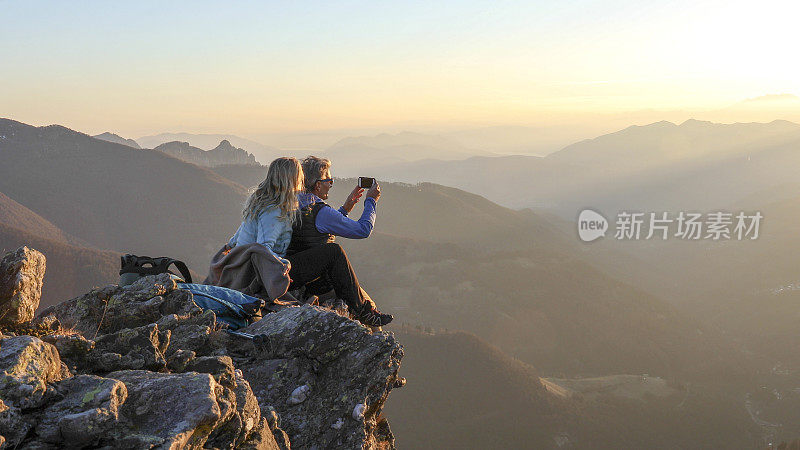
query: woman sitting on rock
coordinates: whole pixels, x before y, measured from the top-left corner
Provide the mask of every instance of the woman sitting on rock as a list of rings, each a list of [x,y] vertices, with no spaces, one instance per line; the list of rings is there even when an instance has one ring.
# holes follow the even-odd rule
[[[239,228],[226,246],[232,249],[251,244],[260,244],[285,266],[283,274],[287,272],[291,283],[290,290],[299,288],[323,276],[330,280],[337,297],[345,301],[354,317],[365,325],[380,327],[392,321],[393,316],[381,313],[365,300],[355,273],[343,249],[336,242],[312,247],[287,257],[286,252],[290,242],[293,224],[298,218],[298,194],[303,191],[304,181],[301,163],[293,157],[281,157],[271,163],[265,178],[247,200],[243,212],[243,220]],[[260,280],[266,285],[268,280]]]

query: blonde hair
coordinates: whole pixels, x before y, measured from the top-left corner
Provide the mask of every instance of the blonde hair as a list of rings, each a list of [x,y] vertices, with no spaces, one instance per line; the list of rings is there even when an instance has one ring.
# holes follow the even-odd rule
[[[296,216],[295,211],[298,207],[298,200],[297,195],[304,185],[304,176],[301,164],[295,157],[280,157],[270,163],[266,177],[255,189],[247,199],[242,213],[245,220],[255,219],[266,209],[274,207],[278,208],[282,211],[278,218],[294,223]]]
[[[318,181],[322,178],[325,171],[330,169],[331,165],[330,159],[321,158],[311,155],[302,160],[302,166],[305,176],[305,189],[308,193],[312,191],[317,181]]]

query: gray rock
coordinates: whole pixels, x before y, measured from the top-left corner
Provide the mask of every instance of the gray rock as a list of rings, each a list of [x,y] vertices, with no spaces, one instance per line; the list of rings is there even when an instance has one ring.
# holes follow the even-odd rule
[[[288,433],[292,446],[296,448],[393,448],[394,440],[385,423],[379,426],[378,419],[383,405],[394,384],[403,354],[402,347],[389,332],[374,333],[358,323],[327,310],[311,306],[301,306],[270,314],[242,331],[263,335],[247,357],[237,358],[236,365],[250,383],[264,411],[272,405],[280,416],[282,429]],[[331,427],[342,417],[352,417],[356,404],[364,404],[363,420],[345,420],[339,428]],[[298,387],[304,385],[310,386],[302,403],[290,404],[287,400]],[[245,352],[247,347],[242,344],[240,351]]]
[[[235,391],[237,403],[237,410],[241,417],[245,430],[249,432],[253,429],[266,423],[262,420],[261,411],[258,401],[249,384],[242,374],[241,370],[235,370]],[[267,431],[270,431],[267,423]]]
[[[164,374],[138,370],[114,372],[107,376],[125,382],[128,392],[128,399],[120,408],[120,419],[136,429],[138,443],[160,441],[159,445],[165,448],[201,448],[205,446],[217,448],[229,448],[250,438],[254,432],[259,432],[260,415],[254,395],[247,384],[238,385],[235,379],[221,374],[222,383],[218,383],[211,374],[192,372],[177,374]],[[208,367],[220,368],[211,363]]]
[[[226,397],[236,408],[227,412],[223,411],[222,425],[216,428],[209,438],[207,446],[218,448],[232,448],[241,444],[253,434],[263,434],[262,425],[261,410],[249,384],[243,377],[240,371],[234,371],[230,357],[203,357],[196,359],[195,368],[209,371],[224,389]],[[231,394],[235,398],[230,398]],[[269,433],[268,426],[266,432]],[[263,439],[269,440],[269,437]]]
[[[163,374],[140,370],[113,372],[107,376],[122,381],[127,386],[129,398],[119,410],[125,421],[137,425],[138,433],[147,441],[161,441],[161,445],[167,448],[201,448],[221,418],[221,413],[215,390],[217,384],[210,375],[194,373],[176,374]]]
[[[35,337],[27,336],[5,337],[0,341],[0,397],[19,408],[36,408],[45,402],[49,383],[61,380],[63,376],[61,361],[55,347]]]
[[[235,375],[233,363],[230,357],[226,356],[206,356],[193,359],[186,366],[184,371],[191,371],[211,374],[218,383],[232,387],[236,385],[234,379]]]
[[[303,385],[294,389],[287,400],[288,405],[295,405],[301,403],[306,399],[309,392],[311,388],[307,385]]]
[[[364,415],[367,408],[365,404],[363,403],[359,403],[355,405],[355,406],[352,413],[352,416],[354,420],[359,421],[364,420]]]
[[[200,356],[204,356],[225,353],[225,341],[224,332],[220,331],[216,321],[216,315],[211,311],[204,311],[198,315],[182,318],[176,321],[170,321],[162,327],[171,331],[171,344],[167,354],[168,358],[172,356],[172,352],[180,350],[191,351]],[[180,291],[189,294],[187,301],[191,301],[191,293],[184,291]]]
[[[61,359],[72,371],[92,372],[88,365],[89,354],[95,349],[95,342],[87,339],[78,334],[52,334],[42,337],[43,340],[55,346]]]
[[[170,330],[171,352],[179,350],[194,351],[200,355],[208,355],[221,352],[221,342],[216,338],[219,333],[215,314],[211,311],[205,311],[194,303],[191,292],[176,289],[176,284],[167,274],[142,277],[131,285],[122,287],[112,285],[93,290],[88,293],[48,308],[40,313],[40,317],[51,315],[58,319],[63,326],[73,328],[83,336],[93,340],[103,335],[119,332],[127,328],[132,329],[157,324],[160,331]],[[107,356],[108,362],[112,363],[113,356]]]
[[[278,448],[265,420],[261,418],[257,401],[248,384],[241,376],[221,377],[224,383],[217,383],[211,375],[193,372],[182,374],[164,374],[141,370],[113,372],[106,378],[90,375],[80,375],[51,384],[51,390],[58,392],[59,397],[42,408],[25,413],[0,401],[0,433],[9,438],[9,443],[25,448],[175,448],[232,448],[249,443],[250,448]]]
[[[13,325],[28,322],[32,320],[41,298],[42,282],[45,272],[46,260],[43,254],[35,250],[23,246],[13,252],[7,253],[0,261],[0,325]]]
[[[190,361],[196,357],[196,352],[179,349],[169,355],[170,356],[167,361],[167,366],[170,372],[184,372],[186,367]]]
[[[14,448],[19,445],[32,428],[33,424],[29,421],[23,419],[20,409],[12,406],[6,405],[0,398],[0,434],[5,438],[0,441],[0,448]],[[3,447],[3,441],[7,443],[7,447]]]
[[[243,450],[290,450],[287,440],[286,446],[281,446],[279,441],[276,441],[271,432],[268,426],[266,419],[262,419],[257,428],[245,442],[244,442],[236,447]]]
[[[184,318],[200,314],[204,311],[191,301],[191,294],[186,291],[176,290],[176,283],[166,273],[142,278],[129,286],[123,287],[112,285],[93,290],[86,294],[47,308],[41,312],[40,316],[54,315],[66,327],[71,327],[89,339],[94,339],[99,335],[116,332],[126,328],[136,328],[158,322],[164,316],[172,314]]]
[[[109,372],[117,370],[126,370],[144,369],[154,371],[160,371],[166,369],[166,360],[164,355],[169,345],[171,332],[167,330],[160,332],[156,324],[149,325],[130,329],[126,329],[99,337],[96,341],[94,351],[90,354],[95,372]]]
[[[262,408],[262,414],[266,417],[267,423],[278,445],[281,450],[289,450],[291,447],[288,435],[280,426],[280,418],[277,412],[273,407],[268,405],[268,406]]]
[[[119,408],[126,400],[128,394],[125,384],[118,380],[89,375],[80,375],[57,383],[55,387],[62,393],[63,399],[49,406],[41,415],[36,428],[37,441],[57,445],[67,443],[74,447],[97,446],[102,442],[110,443],[125,432],[119,422]]]
[[[47,316],[39,316],[34,318],[31,324],[35,327],[43,331],[55,332],[58,331],[61,326],[61,324],[55,316],[49,315]]]

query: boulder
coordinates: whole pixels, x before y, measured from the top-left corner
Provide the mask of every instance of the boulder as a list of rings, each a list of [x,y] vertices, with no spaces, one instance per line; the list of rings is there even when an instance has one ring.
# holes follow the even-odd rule
[[[164,448],[176,448],[231,447],[237,442],[244,442],[257,428],[260,414],[254,401],[247,402],[249,386],[243,385],[243,404],[238,405],[235,380],[230,380],[227,386],[220,385],[210,374],[191,372],[180,374],[165,374],[139,370],[115,372],[107,376],[124,382],[128,390],[128,399],[120,408],[121,419],[137,431],[128,438],[142,445],[153,443]]]
[[[62,364],[56,348],[52,345],[32,336],[17,336],[15,337],[4,337],[0,342],[0,398],[19,408],[26,409],[38,407],[47,401],[48,389],[48,384],[62,379],[65,374],[62,370]]]
[[[41,414],[35,429],[36,441],[56,445],[63,445],[67,443],[71,446],[79,448],[113,442],[123,431],[119,423],[119,408],[127,400],[128,392],[125,384],[118,380],[90,375],[79,375],[59,382],[54,387],[64,396],[61,400],[52,404]]]
[[[402,347],[389,332],[374,333],[360,324],[326,309],[308,305],[269,314],[242,331],[259,336],[248,355],[236,359],[235,363],[253,388],[263,411],[275,410],[280,418],[281,428],[287,432],[293,448],[393,448],[394,440],[385,423],[379,420],[381,409],[395,382],[403,353]],[[354,418],[353,413],[358,404],[361,414]],[[247,345],[242,345],[241,352],[247,353]]]
[[[228,370],[232,365],[229,358],[221,363],[226,369],[219,371],[220,365],[202,361],[200,365],[216,370],[222,382],[217,382],[211,374],[192,372],[180,374],[165,374],[142,370],[113,372],[106,377],[91,375],[79,375],[49,384],[51,396],[35,409],[27,410],[0,402],[0,432],[11,446],[19,445],[24,448],[80,448],[95,447],[118,448],[233,448],[240,445],[250,448],[277,449],[277,445],[265,420],[261,418],[258,403],[249,385],[241,375]]]
[[[23,246],[13,252],[7,253],[0,261],[0,327],[7,325],[16,325],[31,321],[40,302],[44,274],[46,266],[46,260],[43,254],[35,250]]]

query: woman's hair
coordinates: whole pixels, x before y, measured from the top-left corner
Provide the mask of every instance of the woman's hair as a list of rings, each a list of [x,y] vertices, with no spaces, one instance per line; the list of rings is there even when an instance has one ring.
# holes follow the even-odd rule
[[[295,157],[280,157],[270,163],[266,177],[255,189],[248,198],[243,209],[244,220],[255,219],[267,208],[276,207],[281,210],[280,219],[293,223],[296,216],[295,211],[298,206],[297,194],[304,184],[304,174],[300,163]]]
[[[330,169],[331,164],[330,160],[313,156],[309,156],[302,160],[302,168],[305,175],[305,189],[308,193],[312,191],[316,182],[323,178],[323,174],[325,171]]]

